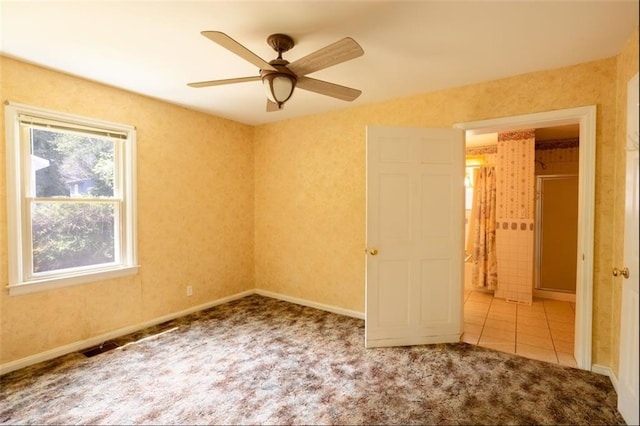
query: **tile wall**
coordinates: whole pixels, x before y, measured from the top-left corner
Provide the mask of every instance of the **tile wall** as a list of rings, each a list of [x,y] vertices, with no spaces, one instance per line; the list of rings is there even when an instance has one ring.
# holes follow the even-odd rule
[[[497,209],[497,227],[496,232],[498,267],[498,287],[495,293],[496,297],[531,305],[533,296],[534,239],[535,163],[535,130],[525,130],[525,131],[498,133],[496,165],[498,178],[496,191]]]
[[[509,301],[531,304],[533,295],[532,290],[533,277],[534,241],[534,221],[530,219],[503,218],[497,222],[499,226],[496,232],[496,239],[498,263],[498,274],[499,284],[496,293],[496,297],[503,298]]]

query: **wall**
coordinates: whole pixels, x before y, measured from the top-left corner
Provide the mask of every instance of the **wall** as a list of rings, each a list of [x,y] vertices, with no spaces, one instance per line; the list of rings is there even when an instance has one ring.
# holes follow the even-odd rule
[[[579,174],[579,147],[569,147],[567,148],[539,149],[535,149],[535,159],[544,163],[546,168],[543,169],[541,164],[536,161],[535,168],[535,175],[550,175],[559,174],[563,175],[568,174]]]
[[[519,303],[532,304],[533,292],[532,286],[534,265],[534,214],[535,186],[534,169],[535,129],[513,132],[498,133],[496,169],[497,180],[496,185],[496,242],[498,285],[494,296]]]
[[[593,359],[596,364],[611,365],[611,287],[609,278],[601,273],[611,265],[612,211],[604,207],[613,203],[612,170],[615,166],[613,156],[606,154],[615,148],[617,57],[564,68],[545,71],[409,97],[380,103],[260,126],[255,131],[256,287],[263,289],[357,311],[364,311],[365,295],[365,129],[367,125],[450,127],[456,123],[597,104],[596,195],[594,313]]]
[[[612,277],[611,270],[614,266],[618,267],[624,264],[623,250],[624,246],[623,236],[624,232],[625,199],[626,141],[626,117],[627,83],[639,70],[639,35],[637,27],[635,33],[628,39],[626,44],[617,58],[616,92],[617,98],[616,105],[617,113],[617,120],[615,138],[610,151],[603,154],[612,166],[608,172],[611,183],[606,189],[612,192],[611,207],[602,206],[609,214],[608,218],[612,221],[611,230],[612,234],[611,245],[607,248],[611,250],[611,263],[603,265],[600,274],[603,285],[612,289],[608,299],[603,300],[601,320],[612,323],[609,343],[611,350],[611,364],[613,371],[617,376],[619,365],[619,345],[621,298],[621,279]]]
[[[136,126],[137,130],[139,274],[130,277],[20,296],[9,297],[5,288],[0,291],[0,364],[8,362],[125,327],[131,326],[253,288],[253,127],[199,113],[148,98],[5,58],[0,56],[0,99]],[[7,242],[4,121],[3,112],[0,128],[0,284],[7,284]],[[186,297],[185,285],[193,285],[193,297]]]
[[[365,125],[449,127],[456,123],[597,104],[596,189],[594,283],[593,363],[617,368],[620,294],[611,279],[611,266],[621,258],[620,218],[624,216],[624,178],[616,171],[624,169],[624,129],[617,120],[624,120],[626,82],[638,69],[638,34],[636,30],[619,57],[450,89],[251,128],[97,84],[0,57],[0,99],[136,125],[138,129],[138,184],[140,274],[134,277],[11,298],[4,289],[0,296],[0,364],[223,297],[254,287],[356,311],[364,311],[365,185]],[[6,208],[0,206],[0,283],[7,283]],[[0,200],[6,200],[4,144],[0,144]],[[187,282],[194,285],[194,296],[188,300],[183,289]],[[204,184],[198,188],[189,185],[196,180]]]

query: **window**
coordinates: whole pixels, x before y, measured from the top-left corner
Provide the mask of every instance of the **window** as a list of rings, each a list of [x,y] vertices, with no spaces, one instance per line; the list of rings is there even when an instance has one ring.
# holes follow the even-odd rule
[[[135,129],[129,126],[111,123],[11,103],[5,105],[7,160],[7,197],[9,233],[9,294],[20,294],[116,277],[137,272],[135,234]]]
[[[465,192],[465,209],[469,211],[472,209],[474,193],[474,185],[475,173],[478,168],[484,163],[484,156],[471,156],[467,155],[465,159],[465,176],[464,180]]]
[[[465,190],[465,210],[472,210],[473,197],[474,193],[474,170],[477,166],[468,167],[468,165],[465,169],[465,176],[464,180]]]

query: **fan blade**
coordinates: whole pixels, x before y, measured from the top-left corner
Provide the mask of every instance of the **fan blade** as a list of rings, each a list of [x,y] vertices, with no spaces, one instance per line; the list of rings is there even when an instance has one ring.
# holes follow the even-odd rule
[[[360,56],[364,54],[363,50],[356,41],[348,37],[341,40],[316,51],[287,65],[287,68],[295,73],[299,77],[346,61]]]
[[[201,34],[209,39],[232,52],[261,69],[276,71],[276,69],[267,62],[230,37],[224,33],[216,31],[202,31]]]
[[[359,90],[307,77],[298,77],[296,87],[324,95],[347,101],[354,101],[362,92]]]
[[[268,112],[272,112],[279,111],[284,107],[282,106],[279,107],[278,104],[275,103],[267,99],[266,110]]]
[[[187,85],[195,88],[206,87],[238,83],[253,81],[257,81],[261,80],[261,76],[254,76],[252,77],[247,77],[227,79],[207,81],[188,83]]]

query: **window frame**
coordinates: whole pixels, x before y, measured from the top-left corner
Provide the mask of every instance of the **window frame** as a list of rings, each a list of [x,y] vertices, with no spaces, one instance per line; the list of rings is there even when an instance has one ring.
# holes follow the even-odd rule
[[[138,273],[137,254],[136,157],[136,130],[133,126],[121,124],[14,103],[6,101],[5,105],[7,208],[9,282],[7,286],[10,295],[18,295],[104,280]],[[22,141],[20,120],[24,116],[72,127],[90,135],[92,131],[103,134],[114,133],[124,136],[115,148],[114,165],[118,175],[114,177],[114,198],[117,205],[114,218],[117,222],[114,245],[117,262],[66,269],[35,275],[32,271],[32,245],[30,208],[31,204],[28,188],[30,181],[27,163],[30,159],[30,151]]]

